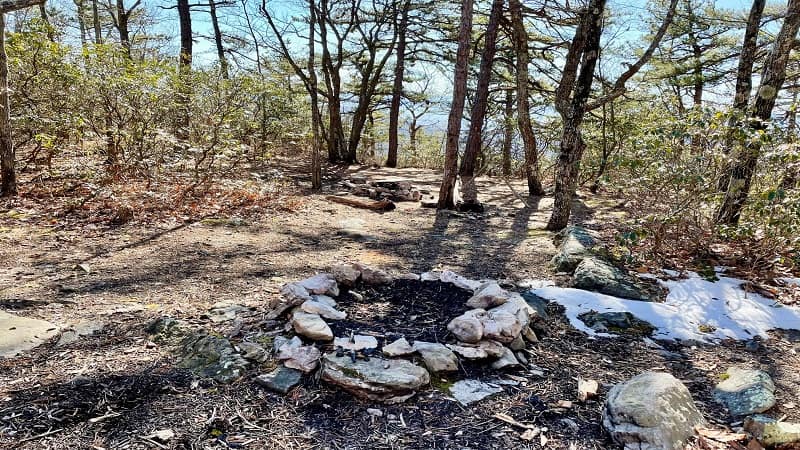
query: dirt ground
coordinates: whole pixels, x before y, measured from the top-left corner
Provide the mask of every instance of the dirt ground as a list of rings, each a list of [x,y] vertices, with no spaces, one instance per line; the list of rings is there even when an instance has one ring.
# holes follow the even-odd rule
[[[797,344],[781,337],[746,349],[743,343],[726,343],[717,347],[676,347],[669,358],[634,338],[590,339],[570,327],[554,306],[541,329],[540,343],[529,349],[531,368],[508,372],[504,395],[464,408],[432,387],[404,405],[387,406],[358,401],[310,378],[286,397],[271,393],[253,384],[252,376],[267,370],[274,361],[229,386],[199,380],[176,368],[171,353],[147,340],[145,324],[165,314],[229,334],[230,324],[213,324],[205,313],[215,302],[231,301],[254,309],[243,326],[256,326],[263,317],[262,308],[284,283],[323,271],[338,261],[359,261],[397,272],[449,269],[469,277],[518,281],[552,277],[546,266],[555,251],[551,233],[543,231],[552,199],[522,200],[523,184],[483,180],[480,199],[489,206],[484,214],[441,212],[403,201],[394,212],[378,213],[327,202],[324,197],[339,188],[329,183],[326,193],[298,196],[291,211],[268,211],[256,218],[210,217],[192,223],[168,222],[111,227],[90,224],[69,227],[48,223],[14,201],[0,206],[0,308],[16,314],[48,320],[64,327],[103,323],[102,331],[61,346],[52,341],[21,357],[0,360],[0,447],[21,449],[132,448],[366,449],[425,448],[492,449],[519,448],[610,448],[599,422],[603,396],[610,386],[644,370],[667,370],[686,382],[709,420],[725,424],[730,420],[710,399],[712,386],[729,365],[734,363],[767,369],[777,384],[778,405],[770,414],[800,421],[800,359]],[[623,212],[616,210],[617,198],[586,198],[576,202],[575,220],[595,229],[612,228]],[[352,168],[340,174],[356,173],[372,178],[401,175],[418,187],[436,192],[439,175],[431,171]],[[577,377],[597,379],[602,385],[600,398],[566,408],[555,407],[560,400],[574,400]],[[531,441],[520,440],[521,430],[491,417],[498,412],[543,428],[542,435]],[[148,435],[159,429],[173,429],[176,437],[162,444]],[[381,408],[382,417],[369,415],[366,408]]]

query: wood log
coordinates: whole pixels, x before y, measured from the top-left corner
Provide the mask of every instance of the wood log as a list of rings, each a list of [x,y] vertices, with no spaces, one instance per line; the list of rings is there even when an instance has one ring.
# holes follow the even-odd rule
[[[386,200],[381,200],[377,201],[330,195],[325,198],[332,202],[338,203],[354,207],[378,211],[389,211],[393,210],[397,207],[392,201]]]

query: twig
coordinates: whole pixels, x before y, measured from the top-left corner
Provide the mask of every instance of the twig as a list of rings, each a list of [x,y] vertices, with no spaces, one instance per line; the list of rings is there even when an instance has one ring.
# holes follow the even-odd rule
[[[19,443],[21,443],[31,441],[38,439],[55,434],[64,430],[59,428],[60,429],[53,430],[37,435],[26,438],[19,441]]]

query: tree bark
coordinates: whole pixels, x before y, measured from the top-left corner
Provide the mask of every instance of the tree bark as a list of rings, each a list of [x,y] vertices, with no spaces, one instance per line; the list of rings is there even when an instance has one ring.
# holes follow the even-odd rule
[[[386,165],[388,167],[397,167],[399,141],[398,136],[400,107],[403,91],[405,64],[406,38],[408,22],[408,16],[411,4],[411,0],[406,0],[403,5],[401,16],[397,31],[398,38],[392,95],[390,106],[389,125],[388,150]]]
[[[505,95],[504,118],[504,130],[502,150],[502,175],[508,178],[511,174],[511,152],[514,134],[514,100],[512,91],[508,88]]]
[[[116,0],[117,17],[116,20],[120,39],[120,43],[128,56],[129,58],[131,55],[131,44],[130,40],[129,23],[130,11],[132,11],[135,6],[131,8],[131,10],[126,11],[124,3],[124,0]],[[187,5],[187,11],[188,9],[188,3]]]
[[[471,32],[472,28],[472,18],[473,0],[462,0],[461,12],[458,39],[458,43],[454,73],[453,94],[446,135],[444,172],[437,205],[438,209],[453,209],[455,205],[454,192],[458,167],[458,146],[466,94]]]
[[[0,117],[0,197],[17,196],[17,190],[15,164],[15,151],[11,134],[9,90],[8,69],[8,60],[5,47],[5,13],[0,11],[0,109],[1,107]]]
[[[584,36],[576,35],[575,39],[584,44],[580,50],[581,58],[580,70],[575,81],[574,94],[565,112],[563,130],[557,162],[553,211],[546,227],[549,230],[560,230],[567,225],[570,217],[572,200],[577,184],[580,162],[585,146],[580,130],[586,110],[596,64],[599,54],[601,36],[603,28],[603,13],[606,0],[591,0],[584,14],[582,24],[576,32]]]
[[[522,11],[522,6],[520,0],[509,0],[513,39],[516,56],[516,84],[517,106],[517,121],[524,147],[525,171],[530,196],[540,196],[545,194],[540,180],[538,158],[538,152],[535,135],[531,124],[528,93],[528,85],[529,79],[528,68],[529,58],[527,33],[524,26]]]
[[[180,34],[180,49],[178,65],[179,86],[178,89],[178,124],[176,134],[179,139],[186,140],[189,138],[190,123],[190,103],[191,89],[190,85],[191,69],[193,54],[192,43],[192,33],[191,14],[189,0],[177,0],[177,6],[179,18]]]
[[[800,25],[800,0],[789,0],[786,15],[783,23],[765,63],[760,83],[751,112],[753,119],[749,125],[755,131],[765,130],[770,119],[778,96],[786,77],[786,68]],[[742,210],[747,200],[760,153],[761,147],[759,142],[752,142],[741,149],[730,170],[730,179],[726,193],[717,215],[717,222],[721,224],[734,225],[738,224]]]
[[[92,0],[92,15],[94,35],[94,43],[97,45],[102,44],[102,33],[99,15],[99,11],[97,1],[99,0]]]
[[[84,12],[84,0],[73,0],[76,7],[76,17],[78,22],[81,44],[82,49],[86,49],[87,39],[87,33],[86,22]]]
[[[48,39],[52,42],[56,41],[54,30],[52,25],[50,21],[46,6],[46,1],[39,4],[39,10],[41,18],[47,28],[46,32]]]
[[[229,68],[222,40],[222,35],[219,24],[218,19],[216,5],[216,0],[208,0],[210,17],[214,34],[214,38],[218,59],[220,66],[220,71],[223,79],[229,79]]]
[[[312,146],[311,165],[312,189],[317,190],[321,189],[320,133],[321,116],[318,104],[317,79],[315,65],[315,36],[316,12],[314,4],[314,0],[309,0],[309,31],[308,54],[307,70],[309,79],[309,86],[308,90],[311,98],[312,128]]]
[[[496,40],[503,7],[503,0],[493,0],[488,24],[486,29],[484,49],[482,53],[477,83],[470,120],[470,127],[466,145],[459,172],[461,183],[462,200],[466,209],[480,209],[480,203],[477,197],[477,187],[475,181],[475,173],[477,158],[481,151],[483,126],[488,104],[489,85],[491,77],[492,67],[496,50]]]

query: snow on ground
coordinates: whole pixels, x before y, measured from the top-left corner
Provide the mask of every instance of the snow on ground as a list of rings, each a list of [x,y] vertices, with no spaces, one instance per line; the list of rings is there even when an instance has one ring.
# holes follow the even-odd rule
[[[596,332],[584,324],[577,316],[591,310],[599,312],[629,312],[657,328],[653,338],[676,340],[692,340],[711,342],[726,338],[747,340],[757,335],[767,338],[767,331],[774,329],[800,329],[800,308],[782,306],[760,295],[746,292],[739,287],[744,281],[719,275],[719,281],[711,282],[694,273],[689,273],[689,278],[659,282],[670,291],[664,303],[652,303],[618,298],[598,293],[571,288],[545,287],[531,290],[538,296],[557,302],[566,308],[566,315],[574,327],[592,336],[614,336]]]
[[[778,278],[777,280],[787,284],[789,285],[793,285],[797,287],[800,287],[800,278],[793,278],[788,277],[784,278]]]

